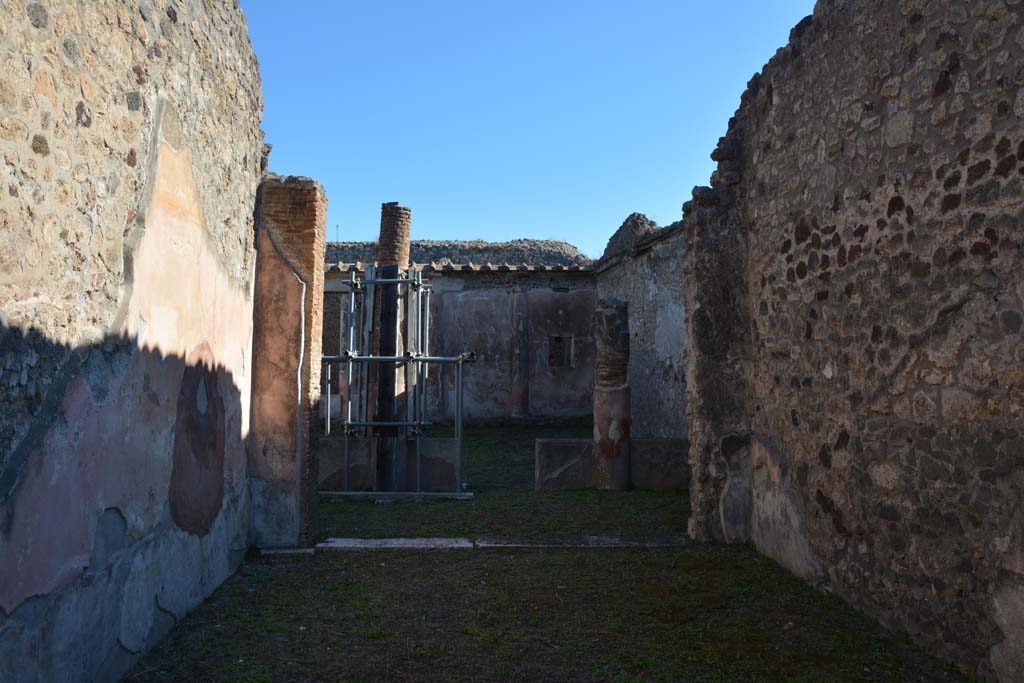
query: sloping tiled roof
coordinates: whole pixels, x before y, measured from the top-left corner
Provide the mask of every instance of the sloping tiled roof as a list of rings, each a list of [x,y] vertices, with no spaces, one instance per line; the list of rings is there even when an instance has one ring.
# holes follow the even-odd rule
[[[415,263],[440,265],[453,264],[527,264],[531,266],[587,266],[593,261],[567,242],[552,240],[519,239],[506,242],[412,240],[410,259]],[[329,242],[326,246],[325,260],[328,264],[341,263],[371,263],[376,259],[377,249],[375,242]]]

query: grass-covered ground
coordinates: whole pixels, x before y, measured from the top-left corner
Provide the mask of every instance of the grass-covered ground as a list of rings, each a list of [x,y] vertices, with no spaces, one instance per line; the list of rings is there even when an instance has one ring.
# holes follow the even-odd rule
[[[128,681],[957,681],[957,673],[838,601],[817,591],[746,546],[684,545],[670,548],[588,549],[581,548],[365,551],[273,559],[256,557],[172,632],[168,640],[140,663]],[[588,435],[587,424],[547,428],[501,428],[468,431],[466,479],[478,496],[472,501],[374,504],[329,501],[320,506],[324,536],[457,536],[555,540],[608,534],[629,540],[664,540],[685,535],[686,494],[580,492],[539,494],[532,493],[532,440],[538,436]]]
[[[596,491],[534,493],[533,489],[535,438],[564,437],[587,437],[593,433],[589,422],[574,421],[551,425],[518,425],[468,428],[466,434],[464,475],[470,491],[476,496],[471,500],[377,503],[370,501],[321,500],[319,530],[321,539],[332,536],[369,538],[441,536],[445,537],[496,538],[530,541],[569,541],[587,536],[610,536],[631,541],[669,541],[685,537],[688,508],[686,492],[664,493],[633,491],[618,494]]]
[[[322,501],[320,507],[320,536],[372,538],[401,537],[466,537],[472,539],[501,539],[531,541],[571,541],[587,536],[609,536],[629,541],[665,542],[685,538],[687,517],[686,496],[672,493],[631,492],[615,495],[594,491],[544,493],[491,491],[478,493],[473,500],[375,503],[371,501],[354,502],[335,500]]]
[[[888,681],[960,681],[953,672],[900,639],[884,635],[875,623],[811,588],[745,546],[700,546],[675,549],[584,549],[348,552],[282,561],[254,561],[173,631],[168,641],[140,664],[131,680],[154,681]]]

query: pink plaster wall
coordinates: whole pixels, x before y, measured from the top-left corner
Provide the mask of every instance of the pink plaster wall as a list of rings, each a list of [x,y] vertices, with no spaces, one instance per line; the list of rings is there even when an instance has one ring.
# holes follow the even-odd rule
[[[125,519],[130,536],[140,538],[159,524],[172,501],[181,510],[201,509],[216,516],[225,492],[244,485],[247,470],[243,442],[247,433],[252,304],[246,292],[232,281],[211,244],[187,150],[161,137],[144,222],[133,255],[134,280],[124,291],[121,306],[123,324],[110,331],[105,341],[83,350],[85,357],[81,370],[69,383],[55,420],[28,459],[13,495],[0,506],[0,609],[10,612],[29,596],[49,593],[75,579],[88,566],[96,521],[105,509],[117,508]],[[191,445],[174,442],[191,435],[174,432],[184,404],[190,412],[194,400],[200,413],[219,400],[218,426],[224,437],[219,471],[208,472],[221,484],[197,489],[182,486],[171,501],[171,483],[176,451],[194,459],[206,457]],[[181,396],[182,378],[188,365],[202,365],[204,396]]]
[[[267,233],[261,231],[258,241],[259,258],[257,263],[256,298],[258,305],[254,344],[253,395],[252,411],[254,424],[259,425],[252,435],[250,467],[251,475],[271,482],[288,483],[295,481],[299,398],[299,356],[297,350],[302,348],[303,332],[302,310],[305,293],[303,283],[277,251]]]

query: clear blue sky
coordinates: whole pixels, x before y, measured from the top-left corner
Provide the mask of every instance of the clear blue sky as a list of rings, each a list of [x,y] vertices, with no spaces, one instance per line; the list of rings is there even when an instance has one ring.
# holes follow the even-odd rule
[[[413,209],[413,239],[481,239],[497,241],[523,237],[567,240],[591,256],[599,256],[613,231],[630,212],[640,211],[663,226],[677,220],[694,184],[706,184],[713,169],[709,156],[735,110],[747,81],[787,41],[790,29],[813,9],[813,0],[747,0],[694,2],[689,0],[395,0],[381,1],[289,0],[241,0],[261,70],[265,102],[264,131],[273,148],[270,167],[276,173],[312,176],[324,184],[329,199],[328,240],[376,240],[381,202],[399,201]]]

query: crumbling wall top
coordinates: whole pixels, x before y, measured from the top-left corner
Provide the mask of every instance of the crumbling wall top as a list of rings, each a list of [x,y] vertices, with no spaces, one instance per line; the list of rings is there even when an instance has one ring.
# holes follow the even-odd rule
[[[610,238],[599,262],[604,262],[630,249],[639,241],[659,231],[658,225],[643,214],[634,212],[630,214]]]
[[[565,242],[550,240],[519,239],[506,242],[488,242],[480,240],[463,241],[455,240],[412,240],[410,261],[419,264],[433,264],[440,268],[453,264],[505,264],[539,266],[583,267],[591,265],[592,261],[574,246]],[[327,244],[326,264],[374,263],[377,250],[376,242],[333,242]]]

